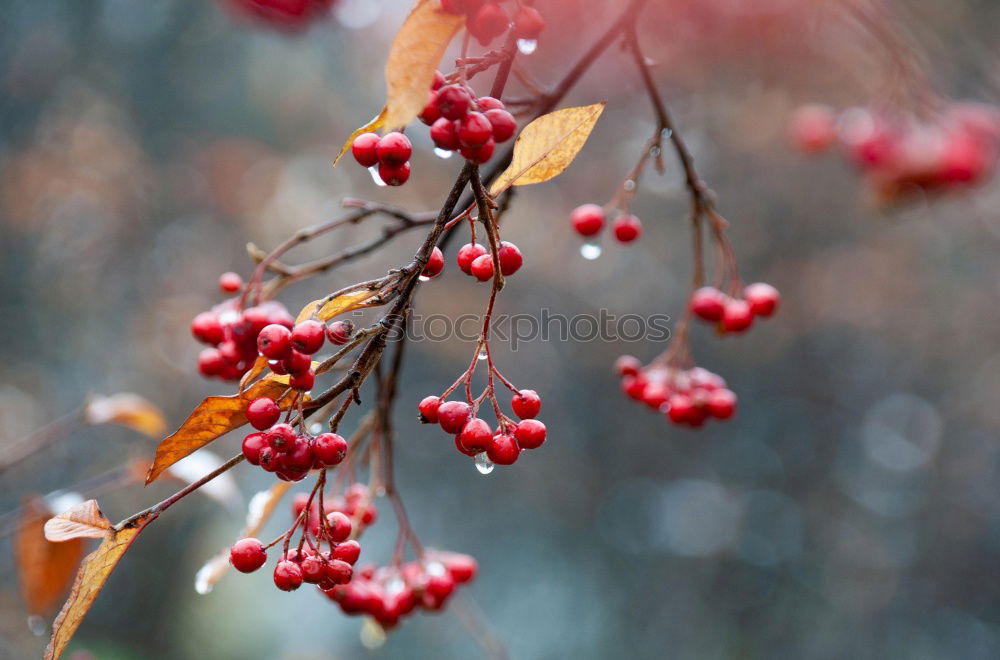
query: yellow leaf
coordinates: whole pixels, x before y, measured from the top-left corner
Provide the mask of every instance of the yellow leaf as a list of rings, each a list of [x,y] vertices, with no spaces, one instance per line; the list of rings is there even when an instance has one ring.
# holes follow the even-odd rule
[[[96,500],[90,499],[77,505],[45,522],[44,527],[44,533],[47,540],[55,542],[84,537],[91,538],[103,538],[111,527],[111,524],[100,510]]]
[[[421,1],[412,9],[392,42],[385,70],[387,95],[384,123],[387,130],[395,130],[409,124],[427,104],[434,73],[450,42],[465,20],[464,17],[442,11],[438,2]]]
[[[158,477],[164,470],[183,458],[228,432],[244,425],[247,421],[245,414],[246,407],[253,399],[263,396],[274,398],[282,409],[288,409],[295,395],[288,388],[289,377],[270,374],[255,383],[242,393],[231,396],[213,396],[205,398],[189,416],[177,431],[163,440],[157,448],[154,460],[146,476],[147,485]]]
[[[347,139],[334,161],[333,166],[336,166],[339,161],[343,156],[351,147],[355,139],[360,135],[365,133],[378,131],[384,124],[387,108],[384,107],[377,116],[364,125],[353,132]]]
[[[122,425],[152,437],[160,437],[166,429],[166,418],[158,407],[139,395],[125,392],[107,396],[95,396],[88,401],[84,410],[84,418],[90,424],[94,425],[111,423]]]
[[[311,302],[302,309],[296,319],[296,323],[315,317],[324,322],[329,320],[340,314],[370,306],[375,306],[380,303],[370,302],[378,293],[368,290],[363,290],[342,295],[331,300],[321,299]]]
[[[32,496],[23,505],[24,511],[14,544],[17,561],[17,570],[22,593],[29,615],[47,616],[68,587],[83,555],[86,541],[82,538],[74,538],[63,542],[55,543],[46,539],[43,529],[49,511],[40,498]]]
[[[71,590],[69,597],[53,623],[53,633],[44,655],[45,660],[55,660],[60,657],[113,570],[136,537],[150,519],[144,518],[121,530],[108,530],[100,546],[84,559]]]
[[[492,185],[490,192],[495,196],[512,185],[524,185],[544,182],[557,176],[569,166],[586,142],[605,106],[605,101],[591,105],[561,109],[535,119],[523,129],[515,142],[512,162],[504,172]]]

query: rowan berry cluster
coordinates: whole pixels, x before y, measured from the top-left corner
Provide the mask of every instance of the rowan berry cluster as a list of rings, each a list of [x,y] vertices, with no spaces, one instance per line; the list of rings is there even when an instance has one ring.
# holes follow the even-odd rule
[[[354,526],[355,536],[360,536],[366,528],[373,524],[378,518],[378,511],[369,488],[363,483],[354,483],[347,487],[342,496],[327,497],[323,501],[323,513],[336,512],[342,513],[350,518]],[[310,500],[309,493],[299,493],[292,499],[292,509],[294,517],[298,518],[307,507],[308,511],[305,521],[307,529],[314,535],[320,534],[321,513],[318,500]]]
[[[444,152],[458,151],[465,159],[477,163],[485,163],[492,157],[496,144],[510,140],[517,131],[517,122],[501,101],[489,96],[476,97],[469,86],[458,83],[445,85],[445,79],[440,72],[436,72],[427,104],[419,116],[420,120],[430,127],[430,136],[436,148]]]
[[[494,266],[493,257],[488,248],[480,243],[468,243],[459,249],[456,260],[458,266],[464,273],[473,277],[479,281],[488,281],[494,277]],[[510,276],[519,270],[523,263],[523,257],[518,247],[512,243],[503,240],[499,245],[497,253],[501,275]]]
[[[668,420],[675,424],[700,428],[710,416],[720,420],[730,419],[735,413],[737,400],[736,395],[726,387],[726,383],[722,377],[701,367],[682,369],[665,364],[653,363],[644,367],[636,357],[622,356],[616,363],[615,368],[621,378],[621,388],[627,396],[665,414]]]
[[[881,202],[897,201],[916,191],[943,192],[964,188],[985,182],[992,174],[1000,157],[1000,109],[979,103],[961,102],[952,104],[931,119],[923,119],[866,108],[853,108],[840,113],[821,105],[802,106],[791,116],[789,134],[794,145],[804,152],[814,154],[824,152],[839,142],[852,163],[862,171],[868,184]]]
[[[532,6],[533,2],[519,1],[512,17],[504,7],[502,2],[491,0],[441,0],[441,7],[445,12],[466,16],[466,29],[483,46],[487,46],[510,29],[515,39],[532,41],[536,40],[545,27],[544,20],[538,10]]]
[[[370,615],[386,630],[396,626],[402,618],[420,609],[427,611],[440,611],[446,604],[458,586],[474,579],[478,569],[477,561],[471,556],[454,552],[427,550],[419,560],[379,567],[369,565],[359,568],[350,582],[324,590],[325,594],[338,605],[346,615]]]
[[[298,31],[307,27],[311,21],[321,18],[327,14],[336,0],[223,0],[233,11],[261,23],[280,29],[290,31]]]
[[[315,436],[297,433],[292,425],[285,423],[278,423],[243,438],[242,451],[248,462],[276,475],[280,479],[287,481],[301,481],[311,470],[335,466],[342,462],[347,452],[347,441],[337,433],[322,433]],[[248,419],[262,419],[265,413],[269,419],[273,405],[274,417],[278,417],[278,408],[272,399],[260,398],[253,401],[247,411]],[[251,417],[252,410],[258,416]]]
[[[728,295],[714,287],[701,287],[692,294],[689,305],[690,311],[697,317],[708,322],[715,323],[719,334],[745,332],[752,324],[755,317],[771,317],[780,305],[780,293],[771,285],[764,283],[755,283],[742,288],[741,297]]]
[[[288,331],[294,326],[294,319],[280,302],[268,301],[258,305],[241,309],[239,297],[227,300],[208,311],[199,313],[192,321],[191,332],[197,340],[210,346],[199,353],[198,366],[200,373],[208,377],[216,377],[228,381],[239,381],[252,366],[258,355],[258,336],[265,327],[273,325]]]
[[[573,228],[579,235],[585,238],[590,238],[599,234],[605,226],[607,219],[605,209],[598,205],[590,203],[582,205],[573,210],[570,217]],[[611,229],[614,236],[620,243],[630,243],[638,239],[642,232],[642,224],[638,217],[630,213],[618,212],[612,223]]]

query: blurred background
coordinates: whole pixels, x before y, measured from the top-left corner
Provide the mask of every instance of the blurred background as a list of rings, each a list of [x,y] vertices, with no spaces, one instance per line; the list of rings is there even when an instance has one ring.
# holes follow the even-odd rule
[[[782,312],[739,338],[718,338],[704,325],[692,334],[697,363],[724,376],[741,399],[737,418],[692,432],[622,397],[610,365],[622,352],[652,360],[663,344],[531,341],[496,358],[507,377],[542,394],[549,441],[511,467],[481,476],[438,430],[414,422],[417,401],[446,387],[467,364],[473,345],[457,341],[412,344],[397,409],[397,479],[417,531],[424,543],[475,555],[482,573],[467,590],[513,658],[1000,658],[1000,404],[1000,185],[881,211],[868,204],[857,173],[837,155],[809,160],[788,148],[786,118],[799,103],[862,104],[886,82],[885,52],[842,15],[807,3],[658,0],[644,19],[643,40],[703,175],[717,192],[746,281],[770,281],[785,295]],[[0,453],[93,395],[132,390],[163,408],[173,429],[203,396],[231,392],[230,386],[198,377],[190,318],[222,299],[215,284],[221,271],[250,272],[246,242],[269,249],[298,228],[334,217],[344,195],[387,201],[418,211],[437,208],[461,164],[434,157],[425,129],[416,127],[412,179],[401,189],[378,188],[356,163],[330,164],[346,136],[382,107],[384,53],[409,4],[401,1],[340,0],[329,18],[294,36],[235,20],[215,2],[100,0],[0,1]],[[452,612],[410,618],[377,649],[362,645],[360,624],[313,590],[278,593],[266,572],[226,576],[207,596],[195,593],[194,572],[240,533],[248,498],[273,478],[241,465],[222,501],[193,495],[147,529],[112,577],[70,647],[82,658],[474,658],[484,651]],[[577,162],[557,181],[519,191],[502,233],[520,246],[527,262],[498,300],[498,313],[681,314],[691,263],[686,197],[676,165],[643,181],[634,209],[647,231],[632,247],[608,243],[600,260],[584,261],[567,216],[576,205],[610,199],[654,126],[647,100],[624,55],[614,49],[566,100],[569,105],[609,99],[607,111]],[[71,491],[129,460],[150,458],[156,442],[119,426],[79,429],[0,475],[0,658],[38,657],[47,640],[47,621],[29,624],[18,586],[12,536],[24,497]],[[910,0],[894,5],[937,91],[958,98],[996,101],[1000,5],[986,0]],[[612,16],[615,4],[551,0],[551,27],[525,65],[542,81],[554,82]],[[407,261],[422,238],[407,233],[377,255],[286,291],[288,309]],[[445,274],[420,289],[418,313],[480,312],[487,290],[453,268],[454,243]],[[168,482],[118,488],[99,495],[107,517],[117,521],[177,489]],[[390,507],[382,504],[380,521],[363,539],[362,562],[386,562],[396,533]],[[301,261],[352,245],[377,232],[376,221],[319,239],[291,256]],[[289,524],[290,511],[283,505],[261,538],[272,538]],[[235,454],[241,439],[234,433],[211,446],[220,457]]]

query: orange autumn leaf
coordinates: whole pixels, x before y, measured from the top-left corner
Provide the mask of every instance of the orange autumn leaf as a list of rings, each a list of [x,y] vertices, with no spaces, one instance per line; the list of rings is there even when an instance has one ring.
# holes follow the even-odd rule
[[[387,108],[383,107],[379,114],[367,123],[354,131],[347,139],[334,161],[332,166],[336,166],[339,161],[351,147],[355,139],[362,134],[370,132],[376,132],[384,125]]]
[[[137,394],[125,392],[107,396],[95,396],[89,399],[84,409],[84,419],[91,425],[107,424],[118,424],[152,437],[160,437],[166,429],[166,420],[162,411],[152,403]]]
[[[276,400],[282,409],[288,409],[294,396],[288,389],[288,377],[269,374],[240,394],[229,396],[211,396],[204,399],[189,416],[177,431],[163,440],[157,448],[154,460],[146,476],[147,485],[157,478],[168,467],[225,434],[247,423],[245,410],[251,400],[265,395]]]
[[[523,129],[515,142],[512,162],[491,186],[490,193],[495,196],[512,185],[527,185],[547,181],[558,175],[570,165],[586,142],[605,106],[605,101],[593,105],[566,108],[541,116],[530,123]]]
[[[302,309],[296,319],[296,323],[315,317],[322,321],[328,321],[338,315],[351,311],[380,304],[372,300],[379,294],[368,289],[355,292],[347,293],[331,300],[321,299],[310,302]]]
[[[53,623],[53,633],[44,655],[45,660],[55,660],[60,657],[112,572],[138,534],[152,518],[141,518],[130,525],[119,530],[113,528],[107,531],[101,545],[84,559],[65,604]]]
[[[101,511],[96,501],[92,499],[80,503],[48,520],[44,523],[44,533],[47,540],[54,542],[64,541],[77,538],[103,538],[112,526],[108,520]]]
[[[50,513],[40,497],[31,496],[25,501],[21,521],[14,543],[19,582],[27,610],[30,615],[44,616],[49,614],[68,587],[84,553],[86,541],[82,538],[75,538],[62,542],[52,542],[46,539],[44,525]]]

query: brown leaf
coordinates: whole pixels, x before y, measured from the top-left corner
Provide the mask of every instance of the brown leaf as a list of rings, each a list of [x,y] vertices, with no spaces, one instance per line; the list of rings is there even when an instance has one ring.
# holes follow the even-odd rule
[[[435,71],[451,40],[464,22],[464,17],[442,11],[438,2],[421,1],[413,8],[397,33],[391,45],[385,71],[387,90],[387,98],[384,121],[387,130],[394,130],[404,127],[417,117],[427,103]]]
[[[377,292],[365,290],[340,295],[332,300],[321,299],[310,302],[300,312],[296,319],[296,323],[315,317],[322,321],[328,321],[338,315],[351,311],[381,304],[371,300],[377,296]]]
[[[295,396],[288,388],[289,377],[270,374],[254,384],[241,394],[229,396],[211,396],[204,399],[189,416],[177,431],[163,440],[157,448],[154,460],[146,476],[147,485],[157,478],[164,470],[179,460],[227,433],[246,424],[245,410],[250,401],[261,396],[268,396],[277,400],[280,407],[287,410]]]
[[[364,125],[353,132],[344,144],[334,161],[333,166],[336,166],[339,161],[351,147],[355,139],[360,135],[365,133],[378,131],[384,124],[387,108],[384,107],[377,116]]]
[[[51,513],[40,498],[32,496],[25,501],[20,525],[14,542],[18,574],[22,593],[29,615],[48,616],[68,587],[83,555],[86,541],[82,538],[73,538],[67,541],[55,543],[47,540],[44,531],[45,522]]]
[[[55,660],[60,657],[113,570],[131,544],[150,519],[144,518],[121,530],[112,529],[107,531],[104,540],[98,548],[84,559],[71,590],[69,597],[53,623],[53,633],[44,655],[45,660]]]
[[[77,538],[103,538],[111,527],[110,523],[100,510],[96,501],[92,499],[81,503],[58,515],[46,521],[44,525],[44,532],[47,540],[57,542]]]
[[[504,172],[492,185],[490,192],[495,196],[512,185],[524,185],[544,182],[557,176],[569,166],[586,142],[605,106],[606,101],[591,105],[566,108],[541,116],[530,123],[523,129],[515,142],[512,162]]]
[[[88,401],[84,410],[84,420],[93,425],[114,423],[118,424],[152,437],[160,437],[166,431],[166,420],[164,414],[158,407],[139,395],[127,392],[106,396],[95,396]]]
[[[264,370],[268,368],[268,358],[262,355],[259,355],[250,369],[243,376],[240,381],[239,393],[244,392],[249,384],[262,374]]]

